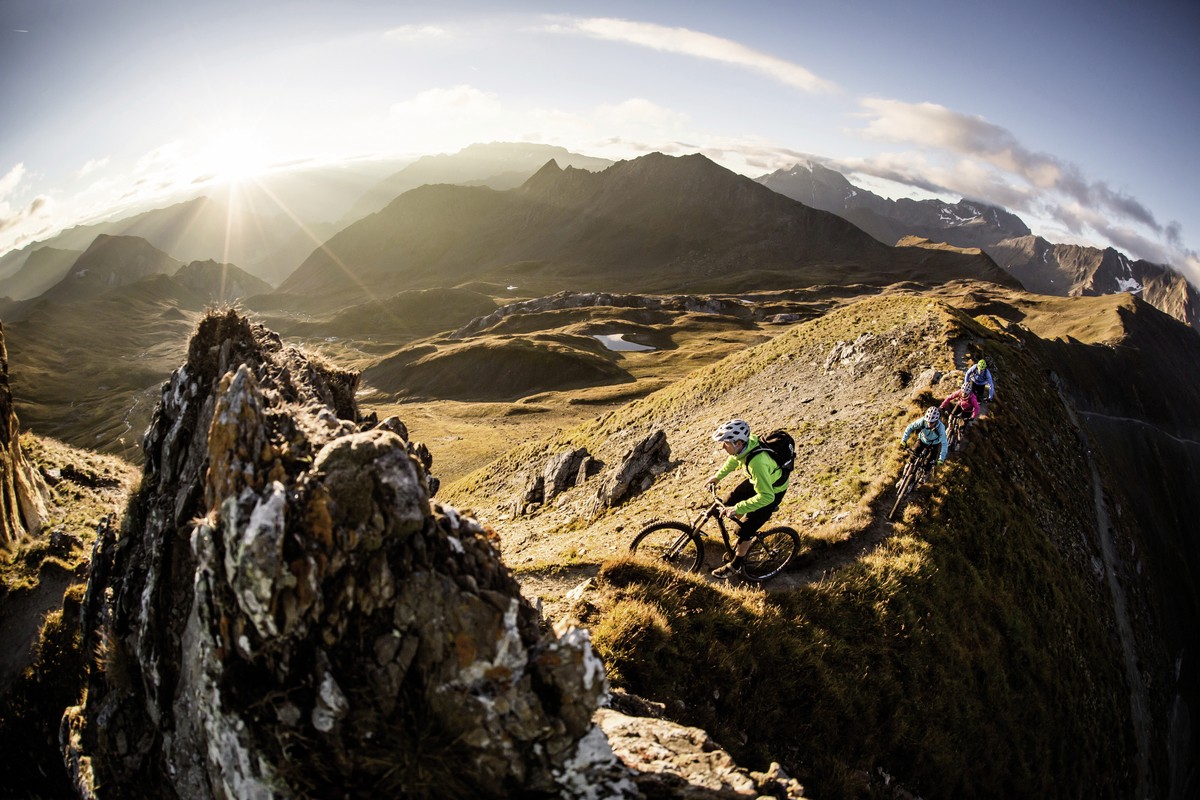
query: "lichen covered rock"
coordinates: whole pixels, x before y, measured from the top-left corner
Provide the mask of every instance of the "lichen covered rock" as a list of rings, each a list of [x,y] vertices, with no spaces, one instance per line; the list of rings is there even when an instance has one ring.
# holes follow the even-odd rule
[[[558,637],[544,632],[497,553],[493,534],[470,517],[432,501],[429,451],[412,442],[400,421],[361,420],[352,400],[358,376],[319,364],[233,312],[206,316],[192,339],[188,359],[167,384],[145,441],[146,475],[120,530],[98,540],[84,614],[85,641],[103,654],[90,675],[86,702],[64,718],[63,747],[77,787],[98,797],[480,796],[558,794],[579,777],[580,741],[596,738],[591,716],[608,690],[604,671],[582,629]]]

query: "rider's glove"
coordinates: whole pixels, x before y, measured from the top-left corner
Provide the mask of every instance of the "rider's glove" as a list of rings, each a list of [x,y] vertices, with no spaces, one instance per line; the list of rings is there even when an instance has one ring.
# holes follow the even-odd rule
[[[898,443],[898,448],[904,450],[902,449],[907,449],[907,446],[905,442],[901,441],[899,442]]]
[[[940,459],[937,461],[937,465],[944,465],[945,461],[944,459]]]
[[[736,519],[736,514],[733,507],[727,507],[722,510],[722,514],[726,517],[730,519]]]
[[[716,485],[717,485],[715,480],[710,478],[705,485],[705,491],[711,491],[715,490]]]

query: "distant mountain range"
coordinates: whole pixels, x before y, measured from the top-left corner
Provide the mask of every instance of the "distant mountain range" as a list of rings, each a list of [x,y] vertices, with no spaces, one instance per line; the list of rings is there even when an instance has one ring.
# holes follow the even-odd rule
[[[456,153],[424,156],[378,183],[365,193],[345,216],[343,222],[347,225],[384,208],[401,194],[423,185],[440,183],[485,186],[498,190],[517,188],[552,159],[564,168],[571,167],[593,171],[605,170],[613,161],[573,153],[561,147],[528,143],[492,143],[471,145]]]
[[[147,296],[145,292],[197,312],[210,303],[225,303],[270,292],[271,286],[234,265],[207,260],[182,264],[140,237],[100,235],[71,265],[67,274],[36,298],[7,304],[2,310],[9,320],[23,320],[43,309],[61,309],[46,313],[79,315],[79,306],[104,298],[111,300],[119,288],[134,287],[126,296]]]
[[[560,147],[528,143],[475,144],[457,153],[426,156],[406,165],[398,159],[355,162],[279,171],[239,184],[235,191],[225,189],[119,219],[75,227],[0,256],[0,296],[19,301],[35,297],[64,277],[78,255],[88,248],[98,235],[138,236],[180,261],[209,260],[234,264],[274,286],[282,281],[315,249],[342,228],[384,207],[403,192],[424,184],[464,184],[506,189],[518,186],[551,159],[558,159],[561,164],[601,170],[613,162],[572,153]]]
[[[904,280],[939,282],[956,278],[977,278],[1015,286],[1015,281],[985,256],[883,245],[838,216],[803,205],[697,155],[670,157],[658,153],[618,163],[599,173],[548,163],[517,190],[499,191],[481,187],[426,185],[401,195],[380,212],[349,226],[312,254],[280,287],[280,292],[322,296],[339,303],[414,288],[452,286],[469,281],[489,281],[538,294],[560,291],[726,291],[853,283],[884,285]]]
[[[809,205],[840,215],[884,243],[894,243],[909,234],[962,247],[981,249],[1012,274],[1031,292],[1062,296],[1084,296],[1129,292],[1141,295],[1149,303],[1196,328],[1200,328],[1200,293],[1179,272],[1144,260],[1133,260],[1116,250],[1052,243],[1035,235],[1020,218],[1004,209],[964,199],[952,204],[937,200],[886,199],[851,183],[843,174],[812,161],[760,177],[759,182],[775,191]]]
[[[199,198],[118,220],[71,228],[48,240],[7,254],[0,261],[0,275],[6,271],[13,274],[13,279],[0,279],[0,294],[16,299],[32,298],[43,284],[60,280],[73,265],[66,257],[40,262],[31,260],[48,245],[59,251],[86,251],[99,236],[136,236],[181,262],[212,259],[237,264],[265,280],[279,282],[309,252],[319,244],[326,232],[281,213],[259,214],[206,197]]]

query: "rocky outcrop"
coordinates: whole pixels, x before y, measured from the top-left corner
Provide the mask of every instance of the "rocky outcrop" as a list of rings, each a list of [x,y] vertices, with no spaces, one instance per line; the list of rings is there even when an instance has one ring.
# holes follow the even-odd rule
[[[597,493],[597,503],[603,507],[613,507],[649,488],[657,476],[669,469],[671,451],[665,432],[659,428],[635,444],[614,468],[606,472]]]
[[[632,786],[590,718],[608,689],[603,669],[580,628],[548,635],[496,552],[495,536],[470,517],[431,501],[429,461],[398,421],[361,420],[353,402],[358,375],[321,365],[231,311],[204,318],[190,343],[187,361],[166,385],[145,442],[146,474],[119,531],[98,536],[83,614],[85,648],[101,653],[89,676],[85,702],[65,715],[60,736],[68,766],[81,795],[98,797],[503,796],[573,793],[584,786],[595,796],[630,795]]]
[[[526,474],[525,487],[514,504],[514,512],[518,514],[532,513],[540,506],[550,502],[569,489],[582,485],[586,480],[599,472],[603,465],[589,454],[586,448],[564,450],[550,458],[545,464],[540,472]]]
[[[51,504],[50,491],[40,473],[25,457],[19,442],[19,427],[8,378],[8,358],[4,338],[3,324],[0,322],[0,546],[10,545],[40,530],[47,517]]]

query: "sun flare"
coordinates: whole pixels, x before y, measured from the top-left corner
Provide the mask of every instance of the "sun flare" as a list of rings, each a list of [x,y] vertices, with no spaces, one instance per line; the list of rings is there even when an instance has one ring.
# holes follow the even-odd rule
[[[252,133],[235,128],[229,128],[217,132],[208,142],[201,157],[208,173],[212,175],[215,181],[235,184],[252,178],[264,171],[269,163],[269,154],[264,142]]]

